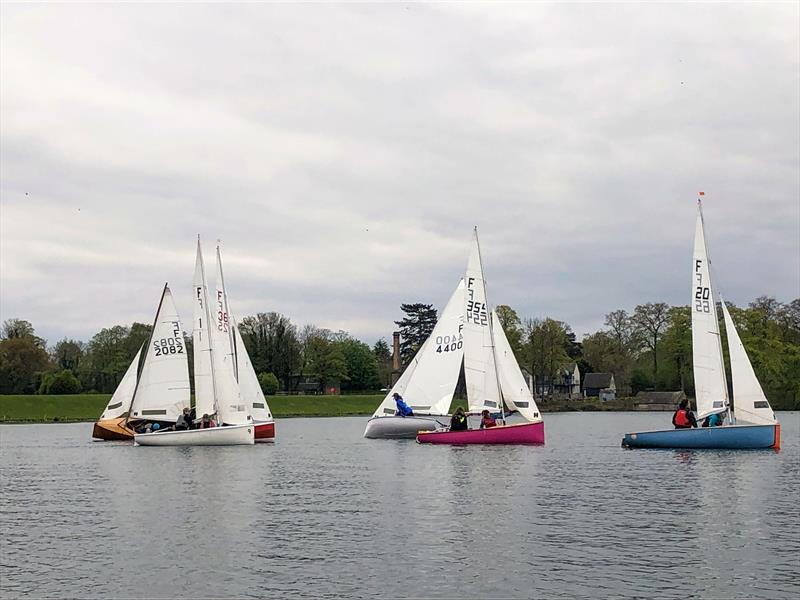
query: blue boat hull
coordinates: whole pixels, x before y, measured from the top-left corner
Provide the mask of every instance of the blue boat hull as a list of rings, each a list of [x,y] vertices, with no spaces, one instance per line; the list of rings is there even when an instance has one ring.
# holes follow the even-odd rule
[[[630,448],[661,448],[684,449],[753,449],[780,448],[780,423],[766,425],[739,425],[703,428],[681,429],[627,433],[622,440],[622,446]]]

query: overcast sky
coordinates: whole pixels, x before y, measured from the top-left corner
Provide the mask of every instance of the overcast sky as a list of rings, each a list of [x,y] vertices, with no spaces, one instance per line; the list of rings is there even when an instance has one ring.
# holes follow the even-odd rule
[[[169,281],[185,324],[191,323],[190,291],[197,233],[205,240],[206,262],[213,272],[213,243],[220,237],[232,310],[241,315],[277,310],[299,323],[349,331],[369,343],[391,335],[401,302],[425,301],[442,308],[465,269],[472,226],[479,226],[490,303],[511,305],[522,315],[566,320],[580,336],[601,327],[605,312],[651,301],[688,304],[696,192],[705,190],[705,216],[716,285],[727,299],[741,305],[764,293],[786,302],[800,295],[800,21],[798,2],[785,3],[607,4],[130,4],[92,5],[2,4],[0,40],[0,318],[25,318],[52,343],[65,336],[87,340],[102,327],[152,320],[163,282]]]

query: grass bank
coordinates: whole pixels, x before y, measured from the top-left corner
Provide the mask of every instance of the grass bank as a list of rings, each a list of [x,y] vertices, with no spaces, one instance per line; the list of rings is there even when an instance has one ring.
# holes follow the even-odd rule
[[[96,421],[108,402],[111,394],[80,394],[78,395],[0,395],[0,423],[69,422]],[[276,396],[268,397],[268,402],[275,417],[326,416],[369,415],[383,399],[383,395],[346,395],[344,396]]]
[[[0,395],[0,423],[67,422],[95,421],[111,397],[107,394],[81,394],[77,395]],[[382,394],[368,395],[318,396],[269,396],[268,402],[275,418],[370,415],[384,398]],[[595,399],[538,401],[539,408],[544,413],[575,411],[634,411],[633,398],[621,398],[603,403]],[[467,407],[466,400],[455,400],[451,407],[451,412],[459,405]]]

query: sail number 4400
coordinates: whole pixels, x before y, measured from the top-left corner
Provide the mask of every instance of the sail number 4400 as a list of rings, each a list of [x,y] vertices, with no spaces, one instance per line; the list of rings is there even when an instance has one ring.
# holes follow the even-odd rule
[[[436,353],[455,351],[463,347],[463,340],[453,336],[445,335],[447,336],[437,336],[435,341],[436,341],[437,346]]]

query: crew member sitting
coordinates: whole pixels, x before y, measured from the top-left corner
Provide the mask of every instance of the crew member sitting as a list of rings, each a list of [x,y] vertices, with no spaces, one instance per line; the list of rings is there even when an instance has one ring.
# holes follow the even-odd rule
[[[673,415],[672,422],[676,429],[697,427],[697,422],[693,412],[688,409],[688,400],[684,399],[680,403],[678,408]]]
[[[184,408],[182,413],[178,417],[175,424],[175,430],[189,430],[190,412],[189,408]]]
[[[411,408],[403,399],[399,393],[394,393],[393,397],[396,403],[397,410],[395,415],[403,417],[410,416],[414,416],[413,410]]]
[[[216,426],[215,422],[214,422],[207,413],[202,416],[202,419],[199,425],[201,429],[212,428]]]
[[[482,410],[482,418],[480,424],[480,429],[493,427],[497,425],[496,420],[492,417],[487,409]]]
[[[463,408],[459,406],[454,413],[451,418],[450,431],[463,431],[468,430],[468,423],[466,415]]]
[[[723,414],[719,413],[715,413],[708,416],[704,421],[701,427],[715,427],[723,425],[724,418]]]

